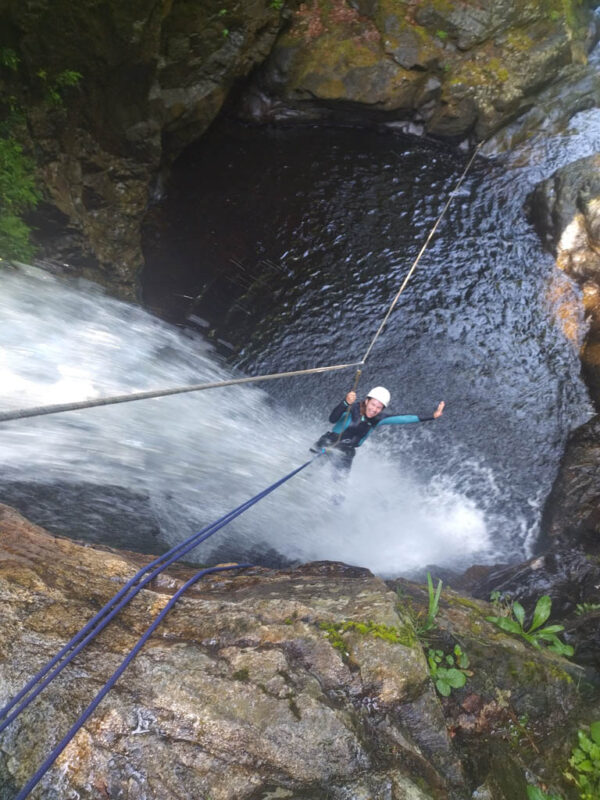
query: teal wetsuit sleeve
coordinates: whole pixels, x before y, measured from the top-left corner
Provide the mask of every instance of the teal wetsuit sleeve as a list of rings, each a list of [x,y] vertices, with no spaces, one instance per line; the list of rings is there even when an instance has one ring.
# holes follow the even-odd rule
[[[425,420],[416,415],[393,415],[384,418],[377,423],[377,427],[384,425],[393,425],[402,424],[417,423]]]

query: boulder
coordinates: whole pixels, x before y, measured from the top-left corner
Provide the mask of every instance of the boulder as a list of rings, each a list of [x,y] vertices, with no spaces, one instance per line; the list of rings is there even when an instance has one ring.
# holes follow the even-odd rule
[[[314,0],[302,3],[294,13],[290,27],[280,35],[267,62],[258,73],[256,84],[262,103],[247,106],[256,118],[309,117],[404,122],[408,129],[457,140],[470,136],[483,140],[530,107],[539,91],[557,78],[566,65],[583,62],[597,34],[591,13],[574,5],[549,7],[547,3],[507,1],[483,4],[475,0],[411,2],[348,2],[337,0],[325,3]]]
[[[575,430],[569,437],[561,463],[558,475],[546,502],[541,525],[545,542],[549,543],[565,537],[566,532],[579,531],[581,537],[588,547],[590,554],[600,552],[600,416],[596,416]]]
[[[183,796],[238,800],[273,797],[341,800],[379,798],[394,800],[526,800],[526,774],[560,786],[561,766],[579,723],[597,710],[597,694],[581,667],[508,636],[485,620],[491,606],[447,591],[425,645],[450,653],[457,642],[470,657],[467,684],[444,699],[436,691],[416,629],[427,615],[427,591],[404,580],[392,588],[364,569],[324,562],[278,571],[254,568],[210,576],[188,590],[42,781],[44,798],[78,795],[83,800],[121,796],[166,800]],[[48,534],[3,505],[0,511],[0,702],[6,702],[149,558],[81,544]],[[147,586],[0,737],[0,773],[3,789],[14,795],[76,719],[191,570],[185,566],[173,568]]]
[[[594,155],[569,164],[538,185],[528,199],[528,213],[546,247],[555,255],[557,266],[574,279],[582,288],[583,305],[589,326],[581,357],[585,377],[597,408],[600,401],[600,155]]]
[[[530,217],[546,246],[556,257],[558,266],[582,284],[589,280],[600,287],[600,155],[597,154],[571,163],[556,172],[537,186],[528,201]]]
[[[281,25],[282,13],[277,4],[253,0],[241,3],[230,0],[209,0],[200,4],[179,0],[143,0],[127,4],[84,0],[75,6],[65,0],[25,0],[21,3],[4,3],[0,11],[0,23],[6,34],[2,44],[15,52],[20,61],[17,73],[4,69],[0,77],[2,91],[17,98],[27,117],[29,149],[35,155],[49,208],[36,220],[44,247],[42,254],[106,286],[119,296],[135,297],[137,274],[143,263],[140,236],[141,222],[151,200],[159,193],[161,171],[190,143],[200,137],[218,113],[232,85],[266,57]],[[62,92],[62,103],[48,102],[49,93],[65,70],[78,72],[82,77],[76,86]]]

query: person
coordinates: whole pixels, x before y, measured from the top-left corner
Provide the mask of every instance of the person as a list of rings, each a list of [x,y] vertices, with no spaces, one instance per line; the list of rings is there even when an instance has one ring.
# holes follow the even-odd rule
[[[317,442],[309,449],[313,452],[319,452],[327,448],[334,448],[338,455],[337,466],[340,471],[345,472],[349,471],[357,448],[361,446],[374,429],[382,425],[408,424],[436,420],[442,416],[446,402],[441,401],[431,417],[420,417],[416,415],[384,415],[383,411],[388,406],[391,399],[390,391],[381,386],[375,386],[361,403],[356,403],[357,396],[355,391],[349,391],[344,400],[332,410],[328,420],[333,424],[332,429],[321,436]]]

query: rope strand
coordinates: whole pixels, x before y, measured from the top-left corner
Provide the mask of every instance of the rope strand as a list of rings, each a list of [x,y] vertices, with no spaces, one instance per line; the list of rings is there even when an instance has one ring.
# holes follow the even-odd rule
[[[393,310],[406,287],[420,260],[434,235],[456,193],[460,187],[470,169],[479,150],[484,143],[483,141],[478,144],[453,190],[450,194],[442,210],[413,263],[399,289],[392,301],[380,325],[361,360],[360,364],[364,365],[372,350],[375,343],[381,334]]]
[[[69,403],[35,407],[4,412],[0,412],[0,422],[63,412],[149,399],[234,385],[314,374],[343,370],[359,366],[359,362],[285,372],[246,377],[159,390],[151,390],[123,395]]]
[[[229,570],[240,570],[250,568],[251,564],[235,564],[206,568],[197,573],[178,590],[169,601],[133,647],[87,707],[72,726],[68,732],[48,756],[33,776],[16,796],[14,800],[24,800],[35,787],[83,725],[91,716],[100,703],[112,688],[143,646],[180,598],[190,587],[207,574],[212,574]]]

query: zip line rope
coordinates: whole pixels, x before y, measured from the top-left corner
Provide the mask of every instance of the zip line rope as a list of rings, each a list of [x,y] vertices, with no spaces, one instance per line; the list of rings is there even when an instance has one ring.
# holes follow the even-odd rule
[[[253,566],[249,564],[219,566],[203,569],[186,582],[174,595],[130,651],[119,666],[93,699],[68,732],[50,754],[32,777],[16,796],[14,800],[24,800],[35,787],[54,762],[79,730],[89,718],[106,695],[113,687],[119,678],[184,592],[205,575],[235,569],[243,569]]]
[[[447,200],[441,212],[431,230],[390,305],[380,325],[361,360],[360,365],[364,365],[374,346],[385,326],[402,293],[405,289],[420,260],[423,255],[447,211],[453,199],[469,171],[479,150],[484,142],[482,141],[475,148],[464,170]]]
[[[450,194],[442,210],[385,314],[383,319],[360,361],[345,364],[261,375],[159,390],[152,390],[70,403],[49,405],[11,411],[0,412],[0,422],[102,406],[155,398],[234,385],[343,370],[358,366],[355,381],[356,388],[361,371],[377,340],[383,331],[392,312],[447,211],[448,208],[470,169],[476,156],[484,142],[477,145],[453,190]]]
[[[358,366],[359,361],[352,363],[312,368],[308,369],[246,377],[158,390],[151,390],[115,396],[62,404],[57,404],[10,411],[0,412],[0,422],[63,412],[149,399],[234,385],[314,374],[343,370]]]
[[[417,266],[447,211],[454,197],[469,171],[479,150],[484,143],[482,140],[476,147],[437,219],[404,279],[400,287],[389,306],[377,330],[358,365],[353,384],[352,392],[356,393],[362,372],[362,368],[365,364],[377,340],[383,331],[392,312],[405,289]],[[340,432],[336,441],[333,446],[335,447],[341,440],[345,426],[351,412],[349,406],[343,418]]]

